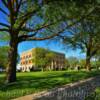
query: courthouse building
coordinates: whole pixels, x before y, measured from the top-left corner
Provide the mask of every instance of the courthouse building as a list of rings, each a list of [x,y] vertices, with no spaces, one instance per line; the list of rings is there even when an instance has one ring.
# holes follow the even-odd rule
[[[20,59],[21,70],[24,72],[25,71],[29,71],[33,70],[38,69],[36,65],[36,61],[35,63],[36,59],[35,61],[37,53],[37,49],[36,48],[32,48],[34,49],[31,49],[22,53],[20,56],[21,61]],[[54,59],[49,60],[51,61],[49,66],[46,66],[47,69],[45,70],[60,70],[64,69],[65,65],[65,55],[62,53],[55,52],[51,51],[56,55],[52,58]]]

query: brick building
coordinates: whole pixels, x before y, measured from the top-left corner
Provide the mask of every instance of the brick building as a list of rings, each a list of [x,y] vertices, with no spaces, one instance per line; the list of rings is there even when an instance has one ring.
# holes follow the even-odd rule
[[[22,53],[20,56],[21,61],[20,59],[21,70],[23,71],[27,71],[34,70],[38,69],[36,65],[35,59],[36,59],[37,52],[36,48],[32,48],[34,49],[31,49]],[[54,59],[51,59],[50,65],[46,67],[46,70],[62,70],[65,66],[65,55],[61,53],[51,51],[56,55],[52,58]]]

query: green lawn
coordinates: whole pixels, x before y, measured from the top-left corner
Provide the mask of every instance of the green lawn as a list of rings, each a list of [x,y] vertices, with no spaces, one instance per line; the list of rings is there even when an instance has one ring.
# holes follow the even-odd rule
[[[95,91],[96,92],[94,92],[90,95],[88,97],[87,96],[85,100],[100,100],[100,87],[97,87]]]
[[[5,85],[3,84],[5,77],[5,75],[4,74],[0,74],[0,100],[9,100],[13,98],[19,97],[25,95],[37,92],[50,89],[56,87],[69,83],[77,81],[82,79],[86,79],[86,78],[98,75],[100,75],[100,72],[98,71],[87,72],[83,71],[53,71],[49,72],[31,72],[21,73],[17,73],[17,79],[18,79],[16,83]]]
[[[96,98],[95,96],[96,99],[94,100],[100,100],[100,87],[99,87],[95,90],[96,94]]]

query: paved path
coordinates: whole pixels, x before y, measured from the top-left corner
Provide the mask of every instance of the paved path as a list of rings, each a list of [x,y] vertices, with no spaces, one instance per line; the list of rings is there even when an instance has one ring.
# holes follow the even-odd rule
[[[96,87],[100,87],[100,76],[97,77],[94,77],[87,79],[76,82],[72,84],[72,83],[65,85],[59,88],[55,88],[50,90],[51,91],[44,91],[37,94],[35,94],[27,95],[13,100],[84,100],[84,98],[94,91]]]

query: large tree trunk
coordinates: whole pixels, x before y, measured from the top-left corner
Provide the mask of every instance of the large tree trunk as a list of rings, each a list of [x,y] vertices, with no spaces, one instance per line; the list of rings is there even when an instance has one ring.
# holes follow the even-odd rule
[[[10,49],[8,55],[9,59],[8,57],[8,62],[7,71],[6,69],[7,73],[6,82],[9,83],[17,81],[16,80],[16,69],[17,55],[17,47],[18,45],[16,37],[15,38],[13,37],[10,41]]]
[[[92,54],[91,56],[92,45],[93,39],[92,41],[92,36],[93,35],[89,34],[89,39],[87,47],[86,56],[86,65],[85,66],[88,71],[92,70],[91,69],[91,60]]]
[[[90,57],[87,57],[86,60],[86,65],[85,65],[87,70],[90,71],[91,70],[91,66]]]
[[[91,69],[91,59],[90,50],[88,48],[86,56],[86,62],[85,67],[89,72]]]

